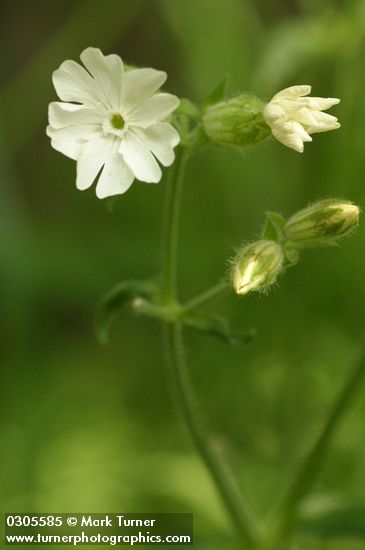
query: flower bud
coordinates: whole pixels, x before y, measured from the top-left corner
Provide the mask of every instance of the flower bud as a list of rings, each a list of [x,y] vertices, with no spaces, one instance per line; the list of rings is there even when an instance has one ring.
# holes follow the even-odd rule
[[[289,219],[285,227],[285,232],[288,239],[297,245],[306,246],[313,246],[332,243],[344,236],[358,224],[360,210],[356,205],[349,201],[343,201],[335,199],[326,199],[298,212]]]
[[[263,117],[263,110],[266,104],[255,96],[249,95],[241,95],[230,100],[217,103],[208,107],[203,118],[203,127],[205,132],[212,142],[223,145],[242,147],[255,144],[267,138],[271,132]]]
[[[276,242],[269,240],[260,240],[245,246],[238,254],[233,263],[232,277],[232,281],[235,292],[240,295],[244,295],[251,291],[254,291],[274,283],[282,269],[284,259],[282,249]]]

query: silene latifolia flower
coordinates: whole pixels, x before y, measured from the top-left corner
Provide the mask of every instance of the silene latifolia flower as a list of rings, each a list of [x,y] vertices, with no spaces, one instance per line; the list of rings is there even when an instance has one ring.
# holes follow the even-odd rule
[[[260,240],[247,245],[240,250],[234,260],[232,270],[232,282],[235,292],[240,295],[244,295],[251,291],[264,289],[275,282],[283,267],[284,258],[281,246],[275,242],[270,240]]]
[[[179,142],[179,136],[175,129],[165,120],[179,106],[179,99],[174,95],[157,92],[168,77],[165,72],[149,68],[125,70],[121,58],[114,54],[104,56],[100,49],[90,47],[84,50],[80,56],[85,68],[75,61],[67,60],[53,73],[53,83],[57,93],[62,102],[52,102],[49,107],[49,125],[46,130],[53,147],[65,155],[77,161],[77,174],[76,185],[79,190],[84,190],[90,187],[99,174],[96,190],[97,197],[101,198],[124,193],[131,185],[135,179],[145,182],[156,183],[160,181],[162,174],[157,160],[164,166],[170,166],[174,160],[174,148]]]
[[[325,199],[309,207],[299,211],[288,220],[285,227],[285,232],[287,239],[297,246],[318,246],[333,243],[347,234],[358,225],[360,210],[353,202],[334,199]]]
[[[266,106],[263,111],[263,115],[266,122],[271,128],[273,136],[280,142],[288,147],[293,149],[298,152],[303,152],[304,148],[304,143],[312,141],[311,134],[337,129],[340,125],[336,117],[323,112],[341,101],[337,98],[306,97],[311,93],[311,86],[307,85],[297,85],[285,89],[276,94]]]

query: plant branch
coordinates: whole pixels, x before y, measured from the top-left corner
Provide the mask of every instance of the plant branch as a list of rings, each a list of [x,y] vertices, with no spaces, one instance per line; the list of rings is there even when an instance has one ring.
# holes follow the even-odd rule
[[[183,309],[184,313],[188,313],[201,308],[217,301],[226,295],[230,289],[230,285],[226,281],[222,281],[213,287],[204,292],[200,294],[188,301],[183,305]]]
[[[323,429],[318,439],[299,472],[296,479],[283,504],[280,514],[280,527],[279,531],[283,535],[291,531],[299,504],[303,498],[311,489],[322,467],[329,450],[331,440],[341,421],[351,405],[356,393],[364,383],[365,379],[365,357],[362,357],[358,364],[350,375],[334,404]]]

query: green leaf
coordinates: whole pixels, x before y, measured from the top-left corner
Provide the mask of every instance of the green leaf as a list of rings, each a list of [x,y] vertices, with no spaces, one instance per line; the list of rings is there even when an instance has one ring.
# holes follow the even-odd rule
[[[230,75],[225,75],[221,82],[216,87],[207,98],[204,103],[205,106],[211,105],[222,101],[226,99],[228,88],[230,77]]]
[[[275,212],[266,212],[266,224],[264,228],[263,234],[263,238],[268,240],[272,240],[278,242],[285,240],[285,228],[286,220],[279,214]]]
[[[106,344],[108,341],[108,336],[110,325],[121,308],[131,303],[136,298],[148,298],[156,291],[156,285],[150,281],[122,281],[105,294],[100,301],[96,314],[96,331],[98,339],[102,344]]]
[[[301,519],[299,523],[299,528],[304,531],[326,538],[353,536],[356,537],[365,537],[365,503],[350,504],[321,513],[315,517]]]
[[[232,329],[226,319],[217,315],[203,315],[189,314],[182,317],[181,320],[184,325],[199,331],[204,332],[217,337],[221,339],[230,345],[234,345],[242,343],[248,343],[255,337],[255,331],[252,330],[241,333]]]

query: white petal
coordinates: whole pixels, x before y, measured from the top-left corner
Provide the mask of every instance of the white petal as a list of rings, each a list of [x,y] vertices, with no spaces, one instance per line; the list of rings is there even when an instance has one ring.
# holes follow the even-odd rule
[[[144,68],[127,71],[123,76],[121,100],[121,106],[124,113],[126,115],[141,104],[143,103],[159,89],[166,80],[167,76],[165,72],[156,70],[151,68]]]
[[[93,138],[98,137],[102,135],[100,125],[93,125],[90,124],[86,125],[69,126],[62,128],[54,128],[51,126],[47,126],[46,132],[48,136],[52,139],[68,141],[72,142],[82,140],[87,141]]]
[[[277,99],[270,102],[274,105],[280,106],[286,114],[289,118],[293,113],[302,108],[306,108],[307,106],[306,98],[300,98],[292,99],[280,98],[282,99]]]
[[[310,142],[313,140],[310,136],[300,123],[295,121],[292,121],[288,122],[288,128],[290,128],[290,134],[297,134],[303,142]]]
[[[299,152],[303,152],[304,148],[303,141],[311,141],[310,137],[304,130],[298,122],[292,121],[288,121],[287,123],[281,124],[273,125],[272,132],[275,138],[282,143],[288,147],[294,149]]]
[[[180,137],[177,131],[168,123],[159,123],[153,125],[146,129],[139,128],[135,128],[134,132],[147,146],[156,158],[165,166],[170,166],[173,162],[175,157],[173,149],[180,142]]]
[[[49,106],[48,113],[50,125],[55,128],[60,128],[73,125],[86,124],[102,124],[103,116],[102,112],[100,108],[89,108],[82,105],[77,105],[68,103],[52,102]]]
[[[316,120],[316,124],[306,129],[310,133],[317,133],[337,129],[341,126],[336,117],[319,111],[313,113]]]
[[[82,61],[95,80],[100,90],[104,97],[104,104],[108,105],[110,108],[118,110],[120,107],[120,98],[122,85],[123,71],[123,63],[120,57],[115,54],[104,56],[100,49],[89,47],[83,51],[80,57]]]
[[[291,148],[296,151],[300,153],[304,152],[304,146],[303,142],[297,134],[290,134],[292,135],[288,135],[284,143],[287,147]]]
[[[309,85],[296,85],[284,89],[279,92],[274,96],[273,96],[272,100],[275,100],[280,98],[287,99],[297,99],[297,98],[309,95],[311,91],[311,86]]]
[[[128,121],[132,124],[136,124],[144,128],[154,123],[164,120],[178,107],[180,101],[175,95],[164,93],[156,94],[148,99],[145,103],[133,110],[128,116]]]
[[[85,143],[82,147],[82,151],[77,164],[77,174],[76,185],[78,189],[83,190],[91,186],[102,167],[109,158],[113,149],[114,139],[108,136],[102,136]]]
[[[99,125],[81,125],[79,126],[70,126],[62,128],[54,128],[51,126],[47,126],[46,131],[47,135],[51,138],[51,144],[56,150],[76,161],[81,153],[81,148],[84,143],[90,139],[97,137],[101,134]]]
[[[310,98],[306,98],[307,103],[310,108],[316,110],[320,110],[320,111],[328,109],[335,105],[336,105],[340,103],[340,99],[336,98],[330,98],[312,97],[308,97]]]
[[[130,169],[138,180],[150,183],[156,183],[160,181],[162,175],[160,167],[152,154],[144,142],[131,131],[127,131],[121,142],[119,150]]]
[[[309,109],[304,107],[298,110],[294,113],[292,114],[292,118],[300,123],[305,125],[306,126],[311,126],[316,125],[316,121],[317,122],[315,117],[314,112]]]
[[[287,116],[284,110],[280,106],[275,103],[269,102],[265,107],[263,111],[263,115],[264,119],[269,126],[276,123],[283,123],[287,121]]]
[[[273,136],[279,141],[286,146],[295,150],[298,152],[303,152],[304,148],[303,142],[299,135],[294,133],[287,133],[273,129]]]
[[[103,100],[97,85],[95,81],[87,71],[79,64],[72,60],[67,60],[54,72],[52,77],[55,89],[61,100],[82,103],[88,106],[92,106]]]
[[[134,175],[123,159],[121,153],[115,152],[105,164],[96,187],[96,194],[98,198],[102,199],[106,197],[121,194],[127,191],[132,184],[134,179]]]
[[[74,160],[78,159],[81,153],[82,146],[86,141],[82,140],[71,142],[68,140],[51,139],[51,146],[56,150],[60,152],[66,156]]]

